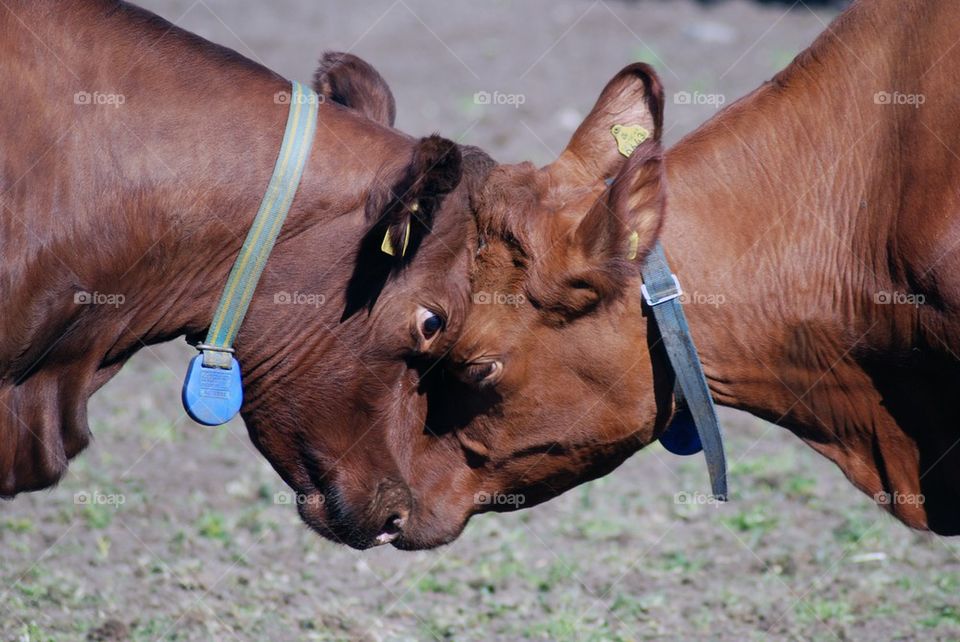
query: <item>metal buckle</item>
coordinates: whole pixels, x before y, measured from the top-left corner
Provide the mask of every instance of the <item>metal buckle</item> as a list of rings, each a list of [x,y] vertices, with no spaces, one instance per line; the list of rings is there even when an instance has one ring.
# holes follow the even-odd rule
[[[674,283],[674,291],[655,300],[653,299],[648,290],[646,284],[641,284],[641,292],[648,306],[653,307],[681,297],[684,294],[679,281],[675,274],[671,274],[671,277]]]
[[[232,369],[234,349],[206,344],[197,344],[196,349],[201,353],[203,366],[209,368],[218,368],[228,370]]]
[[[202,352],[207,351],[227,353],[232,354],[235,352],[234,349],[226,347],[221,347],[208,344],[201,343],[194,346],[198,351]]]

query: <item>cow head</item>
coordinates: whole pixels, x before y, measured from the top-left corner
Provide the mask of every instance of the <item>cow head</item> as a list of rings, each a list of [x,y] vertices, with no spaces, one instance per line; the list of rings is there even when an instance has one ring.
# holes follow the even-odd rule
[[[417,474],[409,484],[418,501],[397,546],[414,548],[442,544],[456,536],[471,514],[491,510],[512,510],[548,499],[579,483],[603,475],[655,437],[659,407],[669,407],[669,390],[655,390],[650,353],[636,348],[646,344],[647,337],[622,334],[619,329],[641,326],[617,322],[622,315],[641,315],[639,262],[657,239],[665,206],[660,142],[663,101],[661,85],[650,67],[637,63],[624,69],[609,82],[592,111],[556,161],[540,170],[528,164],[496,167],[490,174],[480,197],[478,213],[480,239],[471,278],[473,303],[457,340],[429,382],[428,439],[422,440]]]
[[[424,362],[448,349],[453,331],[463,321],[470,295],[468,273],[477,239],[469,196],[490,161],[481,153],[434,136],[416,141],[391,132],[393,147],[372,161],[381,165],[373,188],[357,185],[356,209],[320,226],[290,234],[271,258],[237,342],[238,356],[244,365],[245,404],[242,413],[253,442],[296,493],[298,510],[307,524],[326,537],[359,548],[390,541],[398,535],[411,509],[412,499],[401,466],[409,457],[409,443],[401,435],[422,429],[427,410],[419,382]],[[355,125],[366,132],[392,124],[395,109],[390,89],[373,69],[353,56],[332,53],[326,57],[314,83],[318,93],[354,112],[337,135],[345,140],[361,140],[361,133],[342,130]]]

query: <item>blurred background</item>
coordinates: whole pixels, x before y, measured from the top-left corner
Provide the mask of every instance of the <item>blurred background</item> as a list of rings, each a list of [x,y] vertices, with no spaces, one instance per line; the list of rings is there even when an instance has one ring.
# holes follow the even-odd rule
[[[926,639],[960,638],[960,543],[911,532],[880,511],[833,467],[786,431],[734,411],[724,413],[734,501],[724,506],[688,505],[677,494],[709,489],[702,458],[679,459],[653,445],[609,476],[528,511],[475,518],[455,544],[432,552],[404,553],[387,548],[362,553],[336,546],[306,531],[292,507],[276,499],[287,489],[251,445],[241,422],[211,430],[189,423],[180,407],[179,387],[191,350],[179,343],[144,350],[91,402],[91,425],[96,441],[73,464],[59,488],[0,504],[0,638],[18,640],[353,640]],[[141,0],[141,4],[184,28],[237,50],[289,77],[308,81],[323,50],[353,51],[373,64],[391,85],[398,101],[398,127],[417,136],[433,132],[483,147],[501,162],[554,160],[609,78],[633,60],[653,63],[667,87],[666,140],[671,144],[789,63],[835,17],[841,2],[502,0],[454,3],[443,0],[377,0],[360,3],[296,0]],[[83,501],[97,492],[113,502]]]

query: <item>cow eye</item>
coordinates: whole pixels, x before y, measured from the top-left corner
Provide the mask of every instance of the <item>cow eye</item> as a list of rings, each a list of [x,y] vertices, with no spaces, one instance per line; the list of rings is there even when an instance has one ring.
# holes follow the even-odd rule
[[[418,330],[425,342],[429,342],[444,328],[445,322],[442,316],[426,308],[421,308],[418,312],[417,318],[418,322]]]
[[[468,364],[463,368],[462,375],[462,379],[467,383],[478,386],[490,385],[496,382],[502,374],[503,366],[501,361],[494,359],[483,359]]]

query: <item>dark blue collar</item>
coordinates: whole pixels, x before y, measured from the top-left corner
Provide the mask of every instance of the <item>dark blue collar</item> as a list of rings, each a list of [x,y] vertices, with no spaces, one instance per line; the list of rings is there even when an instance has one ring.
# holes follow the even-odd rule
[[[646,257],[642,269],[643,284],[641,288],[645,303],[652,311],[676,379],[675,398],[678,410],[667,429],[660,437],[660,441],[668,451],[680,455],[692,455],[703,449],[709,472],[713,498],[719,501],[727,501],[726,463],[722,435],[715,408],[681,303],[682,290],[678,278],[671,272],[662,246],[657,242]]]

